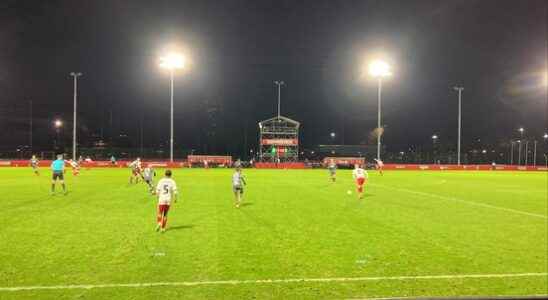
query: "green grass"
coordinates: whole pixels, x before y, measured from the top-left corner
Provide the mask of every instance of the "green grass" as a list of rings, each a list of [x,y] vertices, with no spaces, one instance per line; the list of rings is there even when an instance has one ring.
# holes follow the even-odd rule
[[[365,199],[358,200],[355,193],[347,194],[353,187],[350,172],[339,170],[337,183],[329,183],[326,170],[244,170],[248,183],[245,193],[245,206],[239,209],[233,208],[231,188],[231,170],[182,169],[173,171],[181,192],[181,200],[173,206],[169,216],[170,230],[163,234],[154,232],[156,199],[148,194],[144,185],[127,185],[129,170],[85,169],[77,179],[67,174],[69,195],[49,196],[50,173],[43,169],[39,178],[26,168],[0,168],[0,287],[43,286],[55,285],[276,279],[484,274],[546,273],[548,268],[547,172],[468,172],[387,171],[383,177],[371,171]],[[546,275],[503,278],[448,278],[338,282],[253,283],[214,285],[12,291],[0,291],[0,299],[221,299],[326,299],[409,296],[496,295],[530,295],[547,293],[548,281]]]

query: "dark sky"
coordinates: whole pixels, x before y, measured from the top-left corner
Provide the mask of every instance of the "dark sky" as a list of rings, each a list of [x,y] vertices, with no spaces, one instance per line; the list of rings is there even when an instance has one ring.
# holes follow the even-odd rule
[[[383,93],[383,122],[386,126],[384,140],[389,150],[396,151],[409,145],[429,143],[432,133],[440,135],[442,141],[456,141],[457,95],[452,86],[463,85],[463,136],[465,144],[477,138],[495,141],[517,136],[517,128],[524,125],[529,135],[540,136],[547,128],[547,88],[540,83],[547,69],[547,2],[542,0],[365,1],[44,1],[4,1],[0,3],[0,124],[7,130],[0,134],[4,145],[15,146],[28,140],[20,123],[28,120],[28,101],[33,100],[36,123],[35,144],[50,145],[52,119],[58,116],[70,122],[72,118],[72,70],[81,72],[79,95],[82,137],[127,133],[135,146],[139,144],[139,121],[144,119],[144,145],[154,147],[169,140],[169,74],[158,67],[158,57],[170,46],[183,50],[192,62],[189,68],[175,75],[176,143],[181,148],[193,148],[203,151],[236,154],[257,146],[257,122],[275,115],[277,94],[273,80],[286,81],[282,91],[282,114],[302,122],[302,143],[306,146],[329,142],[329,132],[336,131],[340,143],[353,144],[368,142],[368,134],[376,125],[376,81],[362,74],[367,60],[380,56],[392,63],[394,76],[385,82]],[[216,132],[216,138],[208,138],[207,131]],[[110,129],[109,110],[114,117]]]

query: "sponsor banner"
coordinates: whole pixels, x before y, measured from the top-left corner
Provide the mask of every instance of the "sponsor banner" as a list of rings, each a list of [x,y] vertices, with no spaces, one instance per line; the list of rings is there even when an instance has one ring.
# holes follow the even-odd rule
[[[325,157],[323,161],[324,164],[329,164],[330,160],[333,160],[336,165],[345,165],[364,164],[365,162],[365,158],[355,157]]]
[[[187,158],[189,163],[204,163],[202,162],[206,161],[209,163],[227,164],[231,164],[232,162],[232,157],[230,156],[221,156],[201,155],[189,155]]]
[[[262,139],[261,142],[262,145],[267,145],[286,146],[297,146],[298,144],[298,140],[296,139]]]
[[[304,163],[298,162],[277,163],[269,163],[259,162],[255,164],[255,167],[259,169],[305,169],[306,167]]]
[[[11,161],[0,161],[0,166],[11,166]]]

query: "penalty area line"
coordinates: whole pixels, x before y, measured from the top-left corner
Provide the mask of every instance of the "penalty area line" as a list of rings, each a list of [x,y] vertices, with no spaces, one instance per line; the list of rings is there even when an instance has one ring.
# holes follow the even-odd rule
[[[51,286],[29,286],[7,287],[0,287],[0,292],[10,292],[40,290],[55,290],[78,289],[122,288],[140,288],[166,286],[190,286],[213,285],[235,285],[258,284],[273,284],[296,283],[318,283],[341,282],[356,282],[379,281],[398,281],[421,280],[439,280],[466,279],[480,279],[503,278],[535,277],[548,276],[548,273],[514,273],[512,274],[483,274],[439,275],[399,276],[377,277],[344,277],[322,278],[304,278],[282,279],[235,280],[205,281],[158,282],[140,283],[122,283],[100,284],[55,285]]]

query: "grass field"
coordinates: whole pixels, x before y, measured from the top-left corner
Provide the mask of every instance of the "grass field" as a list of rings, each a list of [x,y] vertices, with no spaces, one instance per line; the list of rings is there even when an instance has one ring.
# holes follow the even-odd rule
[[[39,178],[26,168],[0,168],[0,299],[310,299],[336,299],[414,296],[493,295],[535,295],[548,293],[548,231],[547,172],[468,172],[387,171],[383,177],[372,171],[364,200],[358,200],[355,193],[348,195],[347,191],[353,189],[350,171],[339,170],[337,183],[329,183],[326,170],[243,170],[248,182],[244,206],[239,209],[232,207],[231,170],[182,169],[173,172],[183,196],[170,212],[167,233],[154,232],[156,199],[148,194],[144,185],[127,185],[129,170],[85,169],[77,179],[67,174],[69,195],[49,195],[50,173],[44,168]],[[169,283],[165,285],[146,285],[151,283]],[[86,288],[69,285],[91,285]]]

